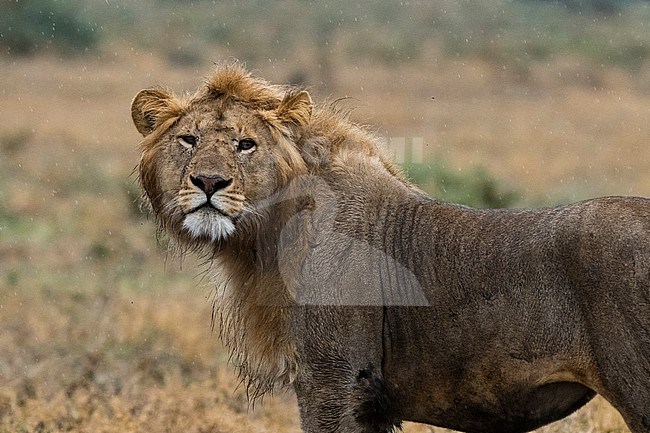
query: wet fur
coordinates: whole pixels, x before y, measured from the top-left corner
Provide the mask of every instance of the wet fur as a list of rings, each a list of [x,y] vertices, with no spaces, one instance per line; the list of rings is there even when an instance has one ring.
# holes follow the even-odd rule
[[[134,123],[143,136],[139,177],[160,226],[183,251],[196,250],[212,261],[218,290],[214,315],[253,398],[279,385],[292,384],[298,395],[303,427],[307,432],[388,432],[407,419],[471,432],[528,431],[567,415],[600,393],[621,412],[633,433],[650,432],[650,204],[646,199],[617,197],[592,200],[564,207],[535,210],[477,210],[431,200],[408,181],[380,150],[380,140],[330,105],[316,106],[302,89],[273,85],[250,74],[237,63],[222,64],[195,94],[180,97],[160,88],[143,90],[131,105]],[[269,160],[241,182],[262,190],[274,185],[263,197],[243,203],[234,234],[221,240],[195,235],[183,229],[183,215],[176,200],[178,172],[169,150],[179,124],[189,117],[211,122],[233,112],[258,125],[253,133],[265,140]],[[230,176],[237,166],[220,146],[188,162],[188,166]]]

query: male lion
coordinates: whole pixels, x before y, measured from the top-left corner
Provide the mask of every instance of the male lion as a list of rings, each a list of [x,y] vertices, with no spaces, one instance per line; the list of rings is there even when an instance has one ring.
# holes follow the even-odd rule
[[[297,88],[272,85],[252,75],[236,62],[219,66],[195,95],[180,97],[160,88],[143,90],[133,99],[132,118],[143,137],[139,176],[160,228],[183,250],[196,250],[217,262],[219,293],[215,306],[224,341],[232,350],[254,397],[278,385],[293,385],[299,402],[303,430],[307,432],[390,432],[406,419],[469,432],[524,432],[569,415],[599,393],[620,411],[632,433],[650,432],[650,201],[640,198],[608,197],[555,208],[528,210],[478,210],[431,199],[407,181],[378,148],[378,140],[331,106],[314,106],[308,93]]]

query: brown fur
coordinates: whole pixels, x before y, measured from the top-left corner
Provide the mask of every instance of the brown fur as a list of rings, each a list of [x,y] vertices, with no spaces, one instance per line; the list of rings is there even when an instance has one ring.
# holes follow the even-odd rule
[[[599,392],[619,410],[634,433],[650,432],[650,204],[642,198],[605,198],[547,210],[481,211],[431,200],[407,180],[379,149],[380,140],[330,105],[316,106],[302,89],[272,85],[252,75],[235,62],[219,66],[196,94],[181,99],[162,89],[147,89],[137,94],[132,106],[134,124],[143,135],[140,178],[159,225],[183,249],[199,250],[215,263],[217,292],[214,317],[220,321],[222,337],[232,351],[253,396],[261,395],[277,384],[293,384],[300,404],[303,429],[310,432],[387,432],[406,419],[468,431],[526,431],[570,414]]]

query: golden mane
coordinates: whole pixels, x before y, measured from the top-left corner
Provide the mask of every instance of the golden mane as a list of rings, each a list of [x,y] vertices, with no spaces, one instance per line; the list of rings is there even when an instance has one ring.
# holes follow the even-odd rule
[[[266,110],[276,109],[282,100],[287,88],[284,86],[274,85],[263,79],[254,75],[245,69],[241,63],[233,61],[216,65],[212,73],[205,81],[205,88],[199,92],[204,98],[220,98],[233,99],[243,103],[252,105],[256,108]]]
[[[302,148],[305,144],[314,144],[315,139],[326,146],[326,151],[329,160],[350,151],[380,158],[387,170],[400,179],[406,181],[401,171],[382,150],[382,140],[370,131],[349,119],[349,111],[338,107],[338,101],[315,106],[310,99],[308,104],[297,105],[294,101],[307,94],[301,87],[288,85],[274,85],[250,72],[239,61],[231,61],[216,65],[212,73],[205,81],[205,88],[196,95],[202,97],[198,100],[220,98],[230,98],[246,104],[259,111],[278,132],[294,141],[291,147],[302,149],[303,157],[308,156]],[[292,123],[302,127],[299,134],[283,126]],[[294,159],[292,167],[298,167],[298,174],[303,174],[302,165]],[[282,111],[284,106],[293,107],[299,106],[299,110]]]

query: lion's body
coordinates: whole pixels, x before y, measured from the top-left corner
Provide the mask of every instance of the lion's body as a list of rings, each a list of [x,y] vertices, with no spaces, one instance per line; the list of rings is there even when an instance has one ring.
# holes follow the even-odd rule
[[[650,201],[638,198],[603,198],[563,207],[532,210],[478,210],[431,200],[405,180],[377,148],[376,139],[332,109],[313,110],[307,93],[269,85],[233,65],[222,66],[197,94],[182,101],[161,90],[144,90],[133,103],[134,122],[145,137],[140,168],[141,180],[160,225],[183,247],[201,250],[218,262],[221,291],[215,302],[225,342],[233,349],[254,394],[266,392],[275,384],[294,384],[301,410],[302,424],[306,432],[385,432],[407,419],[471,432],[526,431],[568,415],[599,392],[619,410],[634,433],[650,432]]]

